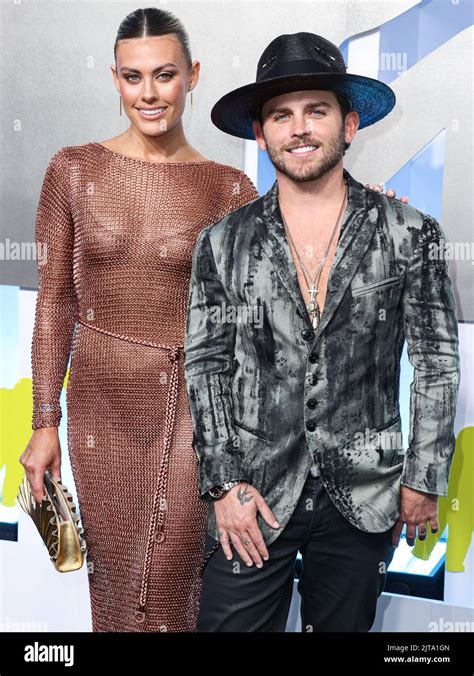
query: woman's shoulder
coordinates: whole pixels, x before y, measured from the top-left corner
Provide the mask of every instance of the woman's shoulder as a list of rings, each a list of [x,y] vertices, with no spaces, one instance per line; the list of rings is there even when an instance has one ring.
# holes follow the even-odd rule
[[[246,201],[259,197],[259,194],[254,184],[247,174],[244,171],[233,166],[214,162],[214,170],[221,178],[222,182],[226,187],[231,186],[234,195],[239,195],[243,194],[246,198]]]
[[[245,179],[250,180],[245,172],[239,169],[232,165],[224,164],[213,160],[209,160],[217,169],[227,176],[241,178]]]
[[[92,143],[84,143],[86,144],[63,146],[54,152],[49,161],[50,165],[64,165],[70,163],[72,160],[84,158],[89,152],[94,144]]]

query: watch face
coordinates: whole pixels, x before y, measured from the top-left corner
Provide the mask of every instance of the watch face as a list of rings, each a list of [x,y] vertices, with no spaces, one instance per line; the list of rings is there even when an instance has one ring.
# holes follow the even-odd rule
[[[218,486],[217,486],[207,492],[212,499],[218,499],[225,495],[229,490],[241,481],[230,481]]]
[[[211,497],[212,498],[216,499],[217,498],[222,494],[223,490],[221,486],[217,487],[215,487],[215,488],[208,491],[208,492]]]

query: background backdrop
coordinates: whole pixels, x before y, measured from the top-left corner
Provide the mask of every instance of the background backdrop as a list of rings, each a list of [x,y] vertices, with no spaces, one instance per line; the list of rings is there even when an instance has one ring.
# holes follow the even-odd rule
[[[471,541],[474,517],[474,453],[473,394],[469,379],[473,355],[473,313],[472,149],[473,89],[472,72],[473,0],[346,0],[193,2],[154,2],[178,15],[189,32],[193,58],[201,60],[201,79],[183,119],[188,140],[209,158],[244,169],[263,195],[274,180],[273,168],[254,141],[241,141],[217,130],[208,118],[212,104],[226,92],[254,80],[257,62],[264,48],[277,34],[310,31],[324,36],[341,47],[349,72],[371,76],[389,83],[397,94],[397,104],[389,117],[359,132],[345,157],[345,167],[362,183],[382,182],[409,196],[411,205],[438,218],[456,251],[450,266],[458,303],[462,375],[455,431],[457,440],[448,496],[440,499],[440,515],[447,525],[443,537],[409,549],[403,540],[390,569],[428,575],[445,562],[444,602],[383,593],[373,631],[447,631],[462,627],[449,622],[465,622],[474,631],[474,556]],[[14,503],[24,471],[18,460],[31,435],[31,377],[30,354],[37,283],[33,225],[42,181],[49,160],[60,147],[105,140],[126,129],[129,119],[119,116],[119,99],[110,74],[116,30],[126,14],[143,5],[113,0],[4,0],[0,3],[2,48],[1,83],[4,94],[0,102],[2,154],[0,249],[0,413],[2,418],[0,456],[0,630],[91,631],[86,568],[63,576],[55,571],[32,522]],[[410,367],[404,354],[401,388],[401,403],[405,441],[408,437]],[[60,429],[64,482],[75,493],[67,449],[65,392],[63,388],[63,417]],[[287,630],[298,630],[298,597],[296,588]]]

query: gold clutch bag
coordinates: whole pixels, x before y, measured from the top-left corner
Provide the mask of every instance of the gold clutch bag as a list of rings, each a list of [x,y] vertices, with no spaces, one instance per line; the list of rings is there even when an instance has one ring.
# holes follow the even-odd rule
[[[31,516],[48,550],[51,559],[56,569],[60,572],[70,572],[82,567],[87,549],[83,535],[84,529],[79,525],[80,516],[76,514],[76,507],[73,501],[73,497],[59,479],[53,478],[47,469],[44,476],[45,495],[40,504],[35,501],[30,484],[25,473],[17,498],[20,505],[25,512]]]

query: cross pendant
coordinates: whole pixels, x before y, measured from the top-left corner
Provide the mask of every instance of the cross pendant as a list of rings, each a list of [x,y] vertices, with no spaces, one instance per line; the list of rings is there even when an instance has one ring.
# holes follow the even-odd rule
[[[310,292],[311,298],[312,303],[315,299],[316,294],[318,293],[318,289],[314,286],[314,283],[313,283],[310,289],[307,290],[309,294]]]

